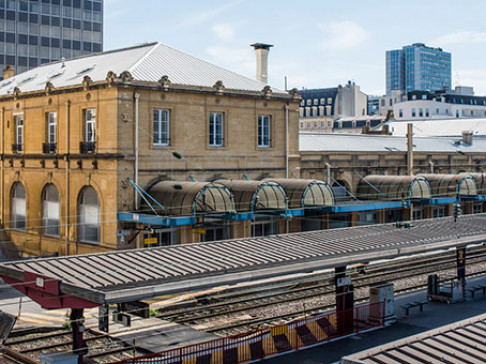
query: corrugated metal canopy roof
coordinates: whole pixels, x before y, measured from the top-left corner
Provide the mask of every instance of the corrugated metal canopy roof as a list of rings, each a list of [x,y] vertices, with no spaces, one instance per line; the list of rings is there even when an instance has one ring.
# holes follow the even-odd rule
[[[346,134],[334,133],[330,134],[304,133],[299,133],[299,150],[302,152],[343,152],[347,153],[362,152],[377,152],[390,153],[399,152],[403,153],[407,152],[407,140],[405,137],[368,135],[356,134]],[[472,145],[466,145],[462,143],[456,144],[457,138],[431,137],[425,138],[414,137],[413,141],[415,152],[439,152],[454,153],[458,152],[471,153],[486,153],[486,140],[478,138],[474,140]]]
[[[74,256],[38,259],[0,263],[0,276],[22,283],[27,278],[32,286],[32,275],[25,278],[24,274],[28,272],[60,281],[60,293],[99,303],[113,303],[150,298],[158,295],[217,286],[301,272],[306,272],[379,259],[393,258],[486,241],[486,214],[461,215],[455,227],[451,217],[414,221],[409,229],[399,229],[393,224],[326,230],[279,235],[265,238],[246,238],[214,242],[189,244]]]
[[[486,315],[484,314],[479,316],[412,336],[341,358],[340,364],[372,364],[385,363],[389,364],[400,363],[414,364],[423,363],[484,363],[486,356]]]
[[[413,127],[413,132],[415,137],[422,137],[439,136],[443,137],[452,136],[462,137],[462,131],[468,130],[472,131],[474,136],[486,136],[486,118],[463,118],[459,119],[453,118],[448,119],[428,120],[406,121],[389,121],[387,124],[395,136],[406,136],[407,132],[407,124],[412,123]]]
[[[44,90],[47,82],[50,82],[57,88],[82,84],[84,76],[89,75],[94,82],[105,80],[109,71],[113,72],[118,75],[125,71],[129,71],[136,80],[158,82],[162,76],[167,75],[171,83],[196,86],[213,87],[217,81],[222,81],[224,86],[229,89],[253,91],[262,91],[266,84],[257,81],[238,74],[160,43],[152,43],[134,47],[109,51],[42,65],[36,68],[0,82],[0,95],[12,93],[15,87],[19,88],[21,92]],[[287,93],[277,89],[273,89],[274,93]]]

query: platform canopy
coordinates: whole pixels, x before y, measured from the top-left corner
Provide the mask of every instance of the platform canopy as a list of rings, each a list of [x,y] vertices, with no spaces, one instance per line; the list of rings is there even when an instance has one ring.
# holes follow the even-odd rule
[[[360,199],[385,200],[398,200],[421,199],[427,199],[431,197],[431,189],[427,180],[423,177],[411,176],[374,175],[373,175],[368,175],[361,179],[358,185],[358,196]]]
[[[46,308],[84,308],[152,298],[161,295],[245,282],[297,273],[302,273],[385,259],[390,259],[486,242],[486,214],[462,215],[454,225],[452,217],[413,221],[409,228],[399,228],[394,224],[374,225],[350,228],[322,230],[264,237],[252,237],[212,242],[198,243],[51,258],[42,258],[0,263],[0,276],[6,283],[19,290]]]
[[[160,181],[150,187],[147,192],[151,196],[165,208],[165,210],[155,205],[157,213],[173,215],[193,215],[197,213],[223,213],[235,210],[232,194],[224,185],[206,182],[168,181]],[[149,210],[148,206],[141,206],[145,210]]]
[[[472,173],[464,173],[460,174],[461,176],[472,177],[476,183],[477,191],[478,195],[486,195],[486,173],[476,173],[470,172]]]
[[[440,198],[449,197],[455,197],[456,195],[463,196],[473,196],[477,195],[477,190],[476,183],[473,177],[462,174],[419,174],[418,176],[425,178],[429,183],[432,193],[432,197]]]
[[[288,205],[290,209],[307,208],[312,208],[330,206],[334,206],[334,195],[331,187],[325,182],[320,180],[304,179],[267,179],[267,181],[272,181],[279,184],[285,192],[288,198]]]
[[[249,211],[254,212],[258,210],[287,210],[287,196],[283,188],[278,183],[270,181],[236,180],[218,180],[214,183],[224,186],[230,191],[233,196],[237,212],[242,212]]]

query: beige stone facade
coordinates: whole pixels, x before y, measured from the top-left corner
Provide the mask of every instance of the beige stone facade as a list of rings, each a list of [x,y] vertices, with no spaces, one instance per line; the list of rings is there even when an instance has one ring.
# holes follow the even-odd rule
[[[189,176],[202,182],[221,178],[242,179],[244,174],[250,178],[285,177],[287,154],[286,134],[290,136],[288,140],[289,169],[295,174],[298,164],[298,95],[274,94],[266,90],[259,93],[172,85],[164,88],[157,82],[141,82],[128,78],[109,76],[106,81],[92,82],[86,77],[84,84],[60,89],[49,87],[44,91],[23,93],[18,91],[0,97],[1,123],[1,154],[0,218],[9,238],[21,249],[24,255],[53,254],[77,254],[136,247],[143,235],[134,238],[136,225],[117,221],[117,212],[134,211],[135,193],[127,178],[138,181],[138,185],[146,189],[159,180],[189,180]],[[80,233],[84,211],[81,205],[83,187],[92,187],[98,198],[98,232],[91,231],[91,242],[84,241]],[[169,118],[169,133],[166,145],[157,145],[154,141],[154,110],[167,110]],[[59,193],[58,206],[54,202],[52,216],[60,228],[53,234],[47,234],[45,226],[47,204],[44,191],[52,183]],[[223,136],[221,146],[209,146],[209,119],[212,112],[222,114]],[[258,118],[263,115],[270,118],[269,146],[258,147]],[[179,229],[178,242],[196,241],[198,237],[191,226]],[[249,222],[232,223],[233,236],[249,236]],[[25,198],[14,202],[13,189],[20,182],[25,190]],[[87,135],[87,112],[94,123],[95,137]],[[49,113],[55,113],[56,122],[54,136],[49,126]],[[25,226],[16,226],[14,213],[25,219]],[[138,161],[136,157],[135,130],[138,121]],[[176,159],[172,152],[176,152],[183,157]],[[134,174],[138,162],[138,179]],[[23,120],[20,130],[17,120]]]

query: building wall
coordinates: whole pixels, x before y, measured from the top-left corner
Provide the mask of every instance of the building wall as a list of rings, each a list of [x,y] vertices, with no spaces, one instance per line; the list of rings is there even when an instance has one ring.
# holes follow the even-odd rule
[[[143,228],[133,223],[118,223],[117,211],[134,211],[135,192],[127,177],[135,180],[135,154],[136,94],[138,94],[139,168],[138,184],[146,190],[157,181],[169,179],[187,181],[190,175],[202,182],[220,178],[243,179],[243,174],[253,179],[272,177],[286,177],[286,111],[288,107],[289,171],[295,175],[298,171],[298,99],[287,98],[281,99],[255,95],[225,95],[211,91],[202,92],[168,91],[155,87],[110,86],[103,82],[93,85],[62,90],[5,96],[0,102],[2,142],[0,201],[1,219],[4,228],[12,228],[11,217],[12,188],[16,182],[21,182],[26,191],[27,228],[10,230],[10,238],[26,255],[51,254],[78,254],[99,251],[105,251],[143,246],[143,234],[134,235],[137,228]],[[100,208],[99,243],[80,242],[78,237],[79,215],[79,196],[84,186],[91,186],[97,192]],[[46,236],[42,228],[43,191],[48,183],[55,184],[60,196],[60,233],[58,237]],[[153,143],[153,109],[168,109],[170,117],[170,146],[158,146]],[[96,144],[93,153],[80,153],[80,142],[85,141],[85,115],[87,109],[96,109]],[[209,112],[222,112],[224,116],[224,141],[222,147],[209,147]],[[57,145],[54,153],[43,153],[43,145],[47,140],[47,116],[49,112],[57,112]],[[270,115],[270,147],[258,147],[258,115]],[[22,151],[12,149],[16,134],[15,115],[23,115],[24,138]],[[178,242],[194,242],[200,238],[191,227],[180,228]],[[248,227],[242,222],[233,224],[232,230],[238,235],[248,234]],[[175,159],[173,151],[183,155],[182,159]]]

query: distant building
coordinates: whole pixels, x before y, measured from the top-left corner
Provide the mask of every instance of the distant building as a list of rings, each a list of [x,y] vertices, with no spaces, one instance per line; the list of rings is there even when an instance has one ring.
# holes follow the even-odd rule
[[[349,81],[346,85],[333,88],[313,89],[299,91],[302,98],[300,106],[300,130],[317,130],[327,132],[332,130],[334,121],[340,118],[357,117],[364,117],[367,113],[367,95],[360,91],[360,87],[353,82]]]
[[[2,27],[0,49],[0,69],[4,69],[8,65],[11,70],[18,74],[52,61],[70,58],[103,50],[103,0],[82,1],[78,0],[53,0],[49,1],[0,1],[0,23]]]
[[[433,91],[447,89],[451,89],[451,53],[445,52],[440,48],[436,48],[428,47],[421,43],[415,43],[398,50],[391,50],[386,52],[386,92],[389,96],[393,90],[399,90],[405,92],[417,90],[427,91]]]
[[[405,94],[398,91],[393,91],[391,95],[380,98],[380,104],[379,115],[386,116],[389,110],[393,110],[394,117],[396,121],[415,120],[442,119],[456,118],[454,119],[475,118],[486,118],[486,96],[475,96],[472,87],[459,86],[452,90],[430,92],[432,91],[412,91]]]
[[[380,97],[378,96],[372,95],[368,95],[367,98],[367,115],[371,116],[378,115],[379,113],[379,103]]]

